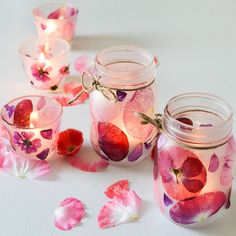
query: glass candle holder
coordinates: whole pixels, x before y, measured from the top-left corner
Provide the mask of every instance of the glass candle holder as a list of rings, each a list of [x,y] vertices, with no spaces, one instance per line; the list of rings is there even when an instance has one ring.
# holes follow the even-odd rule
[[[49,157],[53,154],[56,148],[57,144],[57,140],[59,132],[62,112],[62,108],[60,104],[56,101],[48,97],[40,96],[26,96],[14,99],[8,103],[2,108],[1,115],[4,125],[7,131],[10,142],[12,148],[17,154],[29,157],[37,158],[41,160],[44,160]]]
[[[53,4],[48,4],[37,7],[33,9],[33,15],[35,19],[36,29],[37,27],[38,35],[41,37],[48,36],[52,36],[57,37],[70,41],[72,40],[75,34],[77,17],[78,13],[78,9],[74,6],[67,4],[51,3]]]
[[[160,211],[168,217],[174,223],[185,226],[202,226],[211,222],[222,212],[230,206],[230,198],[235,162],[236,147],[234,139],[232,135],[232,128],[233,116],[231,107],[225,101],[218,97],[212,95],[199,93],[190,93],[177,96],[171,99],[166,105],[163,118],[163,129],[158,139],[158,154],[155,158],[154,163],[154,188],[156,201]]]
[[[140,119],[135,112],[142,112],[147,114],[153,118],[155,111],[155,88],[154,84],[156,75],[156,67],[153,56],[150,53],[143,49],[131,46],[115,46],[102,51],[96,56],[93,77],[86,72],[83,76],[83,83],[85,90],[92,91],[90,97],[91,129],[91,143],[96,152],[104,159],[112,164],[119,165],[127,165],[139,162],[148,156],[154,144],[153,138],[156,132],[152,125],[148,124],[144,125],[140,124]]]
[[[41,38],[33,38],[24,42],[19,48],[19,52],[21,56],[24,68],[30,80],[32,86],[37,89],[52,90],[56,90],[64,78],[65,76],[69,74],[69,64],[70,46],[68,42],[64,40],[57,38],[50,37],[50,38],[45,37]]]

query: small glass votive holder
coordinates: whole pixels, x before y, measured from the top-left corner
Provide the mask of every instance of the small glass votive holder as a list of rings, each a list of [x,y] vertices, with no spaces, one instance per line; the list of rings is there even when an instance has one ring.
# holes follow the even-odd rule
[[[41,160],[44,160],[49,157],[54,153],[56,149],[60,126],[62,112],[63,112],[62,106],[56,101],[48,97],[33,95],[17,98],[11,101],[4,106],[1,111],[1,117],[3,121],[3,125],[6,129],[8,133],[10,144],[13,150],[18,154],[23,156],[37,158]]]
[[[37,89],[52,90],[56,90],[62,81],[69,72],[69,64],[70,46],[68,42],[62,39],[51,37],[47,37],[37,38],[37,37],[28,40],[21,44],[19,48],[19,52],[21,56],[24,68],[30,80],[32,86]]]
[[[72,40],[75,34],[77,17],[78,13],[78,10],[75,6],[68,4],[52,3],[50,4],[42,5],[37,7],[33,9],[33,15],[35,19],[35,22],[36,26],[39,36],[52,36],[61,38],[70,41]]]

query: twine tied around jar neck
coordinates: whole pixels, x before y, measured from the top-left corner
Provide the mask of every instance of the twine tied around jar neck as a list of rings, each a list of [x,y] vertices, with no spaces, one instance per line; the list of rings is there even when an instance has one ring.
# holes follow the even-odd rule
[[[106,86],[101,84],[99,80],[100,80],[101,76],[97,76],[88,72],[84,72],[81,79],[82,87],[83,88],[77,95],[74,99],[68,102],[68,106],[69,105],[73,103],[85,92],[89,93],[95,90],[96,90],[102,93],[103,96],[110,101],[115,103],[118,101],[118,97],[114,91],[119,91],[119,89],[111,87]],[[150,83],[140,87],[127,89],[122,89],[122,91],[135,91],[140,89],[144,89],[150,86],[154,83],[155,79],[153,79]]]
[[[158,138],[162,130],[163,124],[162,126],[163,120],[163,114],[159,113],[155,114],[155,116],[154,118],[150,118],[150,117],[143,113],[137,112],[135,112],[135,115],[139,117],[142,120],[139,122],[143,125],[151,124],[155,127],[157,131],[154,135],[154,136],[150,138],[147,142],[147,143],[151,143],[156,137]]]

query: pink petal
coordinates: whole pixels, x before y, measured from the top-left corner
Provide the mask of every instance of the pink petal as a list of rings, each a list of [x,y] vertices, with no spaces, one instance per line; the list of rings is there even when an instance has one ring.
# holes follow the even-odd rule
[[[99,213],[98,220],[99,227],[103,229],[106,228],[111,227],[138,219],[138,214],[142,204],[142,200],[141,199],[134,191],[130,190],[129,189],[122,197],[118,197],[116,196],[110,201],[105,204],[101,209]]]
[[[123,118],[125,127],[129,135],[130,135],[135,138],[144,140],[145,139],[149,136],[153,129],[153,127],[151,124],[143,125],[141,124],[140,119],[140,118],[135,115],[135,112],[139,112],[147,114],[153,116],[152,111],[154,104],[154,97],[152,89],[149,86],[148,88],[141,90],[136,91],[133,98],[127,103],[124,109],[124,114]]]
[[[170,216],[174,222],[178,223],[179,224],[190,224],[198,222],[205,220],[209,217],[218,212],[221,207],[225,204],[227,199],[225,194],[222,192],[209,192],[198,196],[197,197],[188,199],[184,201],[180,201],[173,205],[173,206],[170,210]]]
[[[76,71],[80,73],[81,74],[85,72],[92,72],[93,70],[94,64],[93,66],[93,61],[90,57],[86,55],[81,55],[83,56],[78,57],[75,62],[75,67]]]
[[[2,168],[4,160],[4,157],[0,155],[0,168]]]
[[[109,163],[105,161],[94,152],[93,151],[89,151],[89,152],[80,153],[76,156],[67,157],[67,159],[70,165],[81,170],[89,172],[97,172],[106,168],[107,166],[108,168]]]
[[[211,157],[210,163],[208,169],[208,171],[213,173],[214,172],[218,169],[219,165],[219,159],[217,155],[215,154],[214,153]]]
[[[46,101],[44,97],[40,97],[40,98],[36,106],[37,111],[38,110],[40,110],[46,105]]]
[[[126,180],[120,180],[116,182],[110,186],[109,185],[104,193],[107,197],[111,198],[111,199],[115,197],[115,196],[120,197],[129,190],[129,182],[126,178]]]
[[[3,171],[11,175],[13,175],[20,178],[37,178],[49,172],[50,171],[50,167],[48,163],[46,161],[42,161],[36,160],[30,158],[19,156],[14,153],[10,151],[5,157],[2,166]]]
[[[55,214],[54,222],[55,226],[60,229],[63,230],[69,230],[78,225],[83,217],[85,213],[84,207],[82,202],[79,200],[73,197],[69,197],[71,198],[67,198],[61,202],[59,206],[55,211],[54,216]]]

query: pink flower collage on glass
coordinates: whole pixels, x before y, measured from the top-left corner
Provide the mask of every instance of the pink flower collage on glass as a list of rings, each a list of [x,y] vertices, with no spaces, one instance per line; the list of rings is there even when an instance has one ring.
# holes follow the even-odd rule
[[[31,70],[32,74],[36,80],[43,82],[46,82],[50,80],[49,74],[52,70],[52,67],[46,67],[46,64],[44,63],[37,63],[39,64],[34,64],[31,66]]]

